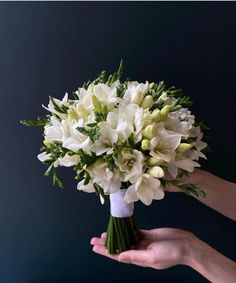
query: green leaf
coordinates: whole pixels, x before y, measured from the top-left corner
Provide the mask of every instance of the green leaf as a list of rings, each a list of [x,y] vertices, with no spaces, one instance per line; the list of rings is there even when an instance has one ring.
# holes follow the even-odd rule
[[[164,187],[173,186],[177,187],[178,188],[184,193],[190,196],[194,196],[199,198],[200,197],[205,197],[206,195],[206,194],[201,188],[194,184],[190,183],[184,184],[180,181],[176,179],[174,180],[168,180],[160,179],[161,183]]]
[[[116,86],[116,91],[117,97],[123,98],[124,94],[125,94],[126,86],[124,84],[120,84],[117,88]]]
[[[76,128],[77,130],[85,135],[89,136],[93,142],[97,140],[101,135],[99,126],[94,126],[96,127],[93,127],[86,129],[82,127],[78,127]]]
[[[105,154],[103,158],[107,163],[107,167],[110,171],[114,172],[118,167],[115,162],[116,158],[115,159],[115,154],[106,154],[106,156]]]
[[[190,98],[186,96],[182,96],[184,97],[179,97],[175,103],[173,105],[171,109],[171,112],[177,111],[178,110],[182,108],[182,107],[187,108],[191,106],[192,104],[192,102]]]
[[[97,183],[93,183],[94,188],[96,193],[99,195],[101,195],[104,200],[104,203],[107,203],[109,199],[109,196],[107,195],[105,195],[103,188],[98,184]]]
[[[33,127],[40,126],[44,126],[49,122],[47,118],[39,117],[38,116],[37,120],[20,120],[20,123],[24,125]]]
[[[67,110],[70,109],[64,105],[60,107],[55,101],[53,97],[49,96],[49,98],[53,105],[55,110],[60,113],[65,114],[67,114]]]
[[[79,149],[77,153],[80,157],[80,161],[78,165],[75,166],[75,170],[82,170],[85,165],[88,167],[89,166],[96,162],[99,158],[99,156],[95,156],[97,155],[93,152],[89,153],[91,154],[86,153],[81,149]]]
[[[62,180],[59,176],[57,169],[54,167],[53,168],[53,185],[57,185],[61,188],[65,187],[64,186],[64,184]]]
[[[49,176],[53,168],[53,164],[51,164],[48,168],[47,170],[44,174],[44,176]]]

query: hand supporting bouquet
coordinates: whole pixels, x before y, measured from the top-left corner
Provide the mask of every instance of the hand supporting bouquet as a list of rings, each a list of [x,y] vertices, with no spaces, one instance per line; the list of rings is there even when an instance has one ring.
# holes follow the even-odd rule
[[[67,93],[61,101],[50,96],[48,107],[42,106],[51,113],[44,118],[39,118],[35,121],[29,120],[20,121],[27,126],[44,126],[44,141],[38,159],[49,167],[44,175],[52,173],[53,183],[63,187],[63,183],[57,172],[58,166],[73,167],[76,173],[75,177],[78,181],[77,189],[90,193],[94,192],[99,194],[102,204],[110,199],[111,213],[107,233],[106,247],[111,255],[128,249],[138,241],[137,230],[133,216],[134,202],[140,200],[146,205],[150,205],[153,200],[161,200],[164,196],[164,188],[173,185],[189,195],[204,197],[205,193],[193,184],[186,184],[181,181],[181,177],[189,172],[193,172],[194,168],[200,166],[198,162],[199,157],[205,158],[203,151],[208,145],[202,141],[203,134],[201,124],[197,124],[194,117],[188,109],[191,104],[190,99],[182,94],[181,90],[171,87],[166,87],[164,82],[154,83],[142,83],[128,80],[121,82],[123,67],[122,61],[118,71],[109,76],[104,70],[95,81],[86,83],[76,91],[70,99]]]

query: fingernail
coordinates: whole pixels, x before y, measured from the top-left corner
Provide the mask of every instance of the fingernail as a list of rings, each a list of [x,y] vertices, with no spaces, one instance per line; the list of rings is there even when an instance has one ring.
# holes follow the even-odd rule
[[[93,237],[90,241],[90,244],[93,245],[94,244],[94,240]]]

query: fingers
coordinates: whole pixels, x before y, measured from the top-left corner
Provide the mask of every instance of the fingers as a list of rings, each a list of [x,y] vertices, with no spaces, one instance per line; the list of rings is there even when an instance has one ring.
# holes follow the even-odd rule
[[[105,245],[106,235],[108,233],[104,232],[101,234],[101,238],[97,237],[93,237],[90,241],[90,244],[95,245]]]
[[[104,232],[101,234],[101,238],[105,239],[107,234],[108,233]]]
[[[105,256],[114,260],[117,260],[117,262],[119,258],[119,254],[112,255],[108,253],[108,252],[104,245],[94,245],[93,250],[94,252],[103,256]]]
[[[90,242],[90,244],[95,245],[105,245],[105,239],[103,238],[93,237]]]

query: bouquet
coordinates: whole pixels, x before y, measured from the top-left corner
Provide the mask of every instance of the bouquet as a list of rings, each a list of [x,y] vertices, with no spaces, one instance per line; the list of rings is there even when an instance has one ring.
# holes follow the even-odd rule
[[[30,126],[44,126],[44,141],[38,159],[48,166],[45,176],[52,173],[53,183],[63,188],[63,182],[57,171],[58,166],[72,167],[76,173],[77,189],[90,193],[96,192],[100,197],[102,204],[110,200],[110,209],[111,213],[107,231],[106,246],[110,254],[127,250],[138,241],[138,235],[133,214],[134,202],[139,200],[149,206],[153,200],[161,200],[164,196],[164,188],[170,186],[175,186],[185,193],[199,197],[204,197],[205,193],[197,185],[182,183],[182,176],[194,171],[194,167],[200,167],[198,161],[200,157],[205,158],[204,151],[208,145],[203,141],[203,124],[198,124],[188,108],[191,104],[191,100],[182,94],[181,90],[174,87],[167,87],[163,82],[141,83],[127,79],[122,82],[123,62],[114,74],[109,75],[104,71],[93,81],[85,83],[69,97],[67,92],[62,100],[50,97],[48,107],[43,106],[50,114],[35,120],[22,120],[21,123]]]

